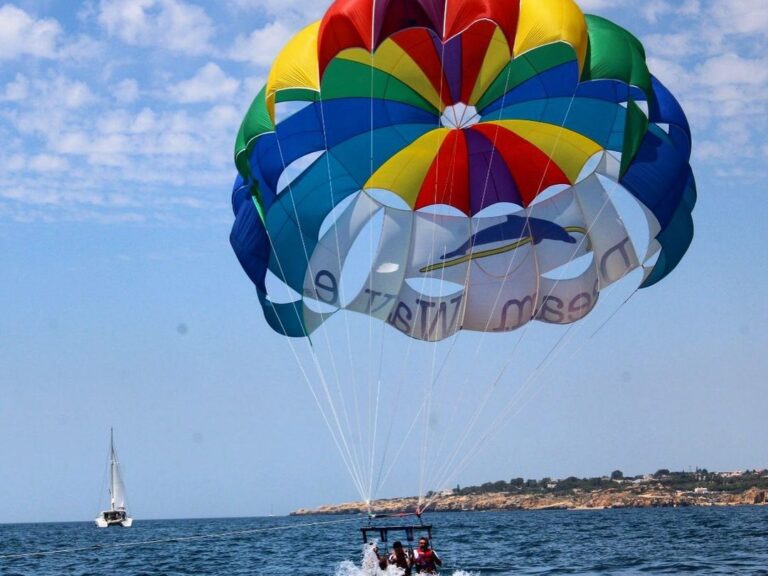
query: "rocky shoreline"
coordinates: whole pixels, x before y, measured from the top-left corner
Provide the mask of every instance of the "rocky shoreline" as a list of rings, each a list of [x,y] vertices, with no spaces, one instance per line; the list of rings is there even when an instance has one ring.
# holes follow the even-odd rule
[[[559,495],[555,494],[534,495],[530,494],[512,494],[504,492],[496,492],[473,495],[437,495],[429,509],[436,512],[459,511],[516,510],[593,510],[619,508],[764,505],[768,504],[768,490],[753,488],[737,493],[712,492],[704,493],[672,491],[660,489],[632,488],[626,490],[608,489]],[[351,514],[368,513],[367,507],[360,502],[326,505],[317,508],[297,510],[290,515]],[[380,513],[412,512],[416,510],[418,498],[408,497],[376,501],[375,512]]]

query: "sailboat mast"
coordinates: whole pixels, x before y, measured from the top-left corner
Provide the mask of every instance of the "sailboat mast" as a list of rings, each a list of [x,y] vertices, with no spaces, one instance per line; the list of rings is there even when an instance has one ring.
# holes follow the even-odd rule
[[[110,497],[111,510],[114,511],[115,509],[115,498],[116,464],[116,459],[114,447],[113,436],[113,430],[114,429],[110,428],[110,434],[111,464]]]

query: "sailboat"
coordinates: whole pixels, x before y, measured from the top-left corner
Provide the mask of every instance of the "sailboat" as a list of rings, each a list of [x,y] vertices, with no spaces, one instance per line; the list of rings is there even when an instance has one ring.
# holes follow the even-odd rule
[[[110,477],[110,510],[102,511],[99,516],[95,520],[97,526],[103,528],[114,526],[131,527],[133,519],[127,514],[125,503],[125,488],[120,473],[118,460],[114,445],[113,432],[110,428],[110,468],[111,472]]]

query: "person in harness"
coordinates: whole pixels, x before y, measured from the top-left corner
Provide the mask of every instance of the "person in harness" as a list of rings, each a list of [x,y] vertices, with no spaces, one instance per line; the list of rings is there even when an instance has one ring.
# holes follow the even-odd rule
[[[442,565],[442,561],[438,556],[435,551],[430,548],[429,541],[426,537],[421,537],[419,540],[419,547],[414,553],[413,563],[416,568],[416,574],[437,574],[437,568]]]
[[[410,551],[406,554],[401,542],[398,540],[393,543],[392,548],[392,552],[389,556],[389,564],[397,567],[403,570],[403,576],[411,576],[413,563],[412,552]]]

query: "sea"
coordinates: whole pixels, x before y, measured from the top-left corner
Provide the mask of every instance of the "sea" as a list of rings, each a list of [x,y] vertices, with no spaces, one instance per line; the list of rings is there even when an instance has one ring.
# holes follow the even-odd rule
[[[561,511],[504,511],[425,514],[423,522],[433,524],[433,546],[444,562],[441,574],[453,576],[499,575],[588,575],[679,574],[768,575],[768,507],[674,508]],[[161,575],[378,576],[385,573],[363,567],[364,548],[360,528],[369,525],[364,516],[304,516],[176,520],[135,520],[132,528],[97,529],[92,522],[17,524],[0,524],[0,573],[4,576],[35,576],[90,575],[130,576]],[[391,569],[387,576],[399,573]]]

